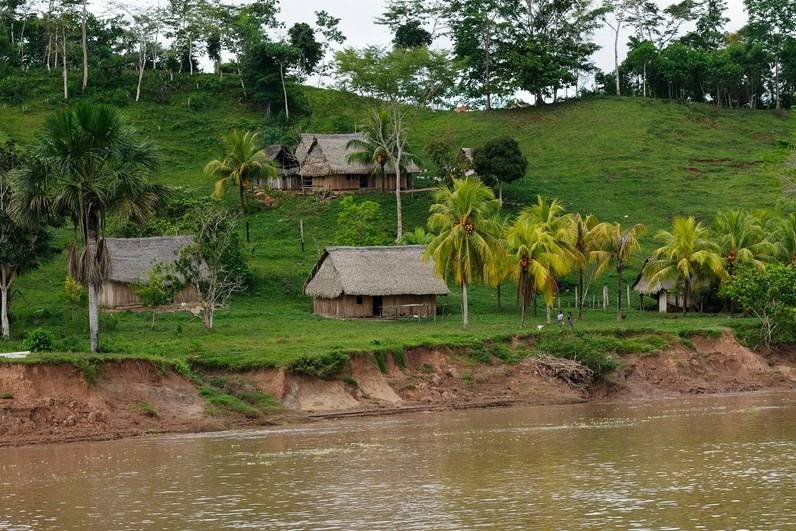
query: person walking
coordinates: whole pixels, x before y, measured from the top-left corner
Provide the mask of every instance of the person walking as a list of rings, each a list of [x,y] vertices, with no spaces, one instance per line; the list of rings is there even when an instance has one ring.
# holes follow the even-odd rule
[[[563,311],[559,310],[559,312],[557,316],[557,322],[559,326],[563,326],[564,322],[564,315]]]
[[[568,312],[567,321],[567,323],[571,331],[574,333],[574,320],[572,312]]]

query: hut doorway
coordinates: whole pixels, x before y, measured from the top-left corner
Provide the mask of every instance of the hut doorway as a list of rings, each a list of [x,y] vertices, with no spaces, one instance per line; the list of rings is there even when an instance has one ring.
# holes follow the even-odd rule
[[[359,180],[359,186],[361,189],[368,188],[368,175],[360,175]]]
[[[377,317],[381,317],[382,313],[383,303],[383,296],[375,296],[372,298],[373,308],[373,315]]]

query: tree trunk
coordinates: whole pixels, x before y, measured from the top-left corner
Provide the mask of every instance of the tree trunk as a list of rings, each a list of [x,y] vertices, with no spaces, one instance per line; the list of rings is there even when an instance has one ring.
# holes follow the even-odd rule
[[[775,74],[774,78],[775,98],[776,103],[775,106],[776,110],[781,110],[780,88],[780,84],[779,77],[780,79],[780,74],[779,51],[775,61]]]
[[[154,307],[152,310],[151,323],[151,330],[154,330],[155,328],[156,311]]]
[[[689,311],[689,307],[691,294],[691,280],[686,278],[685,285],[685,294],[683,303],[684,309],[683,307],[683,311],[686,315]]]
[[[135,101],[138,102],[140,98],[140,95],[146,60],[145,48],[145,44],[142,44],[141,47],[140,52],[142,55],[139,59],[139,64],[138,81]]]
[[[584,273],[583,268],[579,269],[578,288],[579,297],[578,304],[578,320],[582,320],[585,295],[584,292]]]
[[[399,149],[398,156],[395,160],[395,241],[400,242],[404,235],[403,214],[401,211],[401,153]]]
[[[88,286],[89,318],[90,340],[90,351],[96,354],[99,350],[99,321],[98,298],[98,290],[96,285],[90,282]]]
[[[243,92],[243,95],[244,99],[247,99],[247,93],[246,88],[240,67],[239,60],[236,65],[237,71],[239,77],[239,81]]]
[[[285,80],[284,75],[284,67],[280,62],[280,74],[283,91],[284,103],[286,118],[288,121],[289,119],[288,96],[287,96]]]
[[[503,202],[502,185],[502,181],[498,180],[498,185],[499,203],[502,208]]]
[[[63,69],[62,73],[63,79],[63,88],[64,100],[68,100],[68,77],[67,66],[66,45],[67,47],[65,29],[64,27],[62,34],[63,41],[62,60]]]
[[[496,287],[496,301],[497,309],[500,310],[501,308],[501,286],[499,282]]]
[[[83,0],[83,10],[81,23],[82,41],[83,69],[82,88],[82,92],[86,92],[88,81],[88,57],[87,44],[86,21],[87,14],[86,9],[86,4],[87,0]]]
[[[547,324],[551,324],[552,323],[551,316],[551,306],[547,304],[545,304],[546,318],[546,322]]]
[[[614,45],[615,73],[615,85],[616,95],[619,96],[621,95],[620,81],[619,64],[618,44],[621,27],[621,22],[617,20],[617,24],[615,32]]]
[[[246,191],[245,186],[243,182],[242,181],[239,187],[240,200],[241,208],[241,212],[245,212],[246,210]]]
[[[622,295],[621,291],[622,285],[622,269],[618,268],[617,271],[617,321],[623,321],[622,312]]]
[[[469,315],[468,292],[468,286],[465,281],[462,285],[462,298],[463,320],[463,327],[466,331],[469,327]]]
[[[10,329],[8,315],[8,310],[9,302],[8,295],[12,279],[11,273],[4,268],[1,273],[0,282],[0,320],[2,323],[2,338],[6,340],[10,339]]]

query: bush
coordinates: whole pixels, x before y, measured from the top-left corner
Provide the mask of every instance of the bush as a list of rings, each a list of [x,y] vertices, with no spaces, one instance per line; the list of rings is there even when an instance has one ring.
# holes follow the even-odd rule
[[[26,336],[24,345],[26,349],[32,352],[49,352],[53,351],[55,342],[54,336],[48,331],[44,329],[38,328],[30,331]]]
[[[327,379],[336,376],[345,369],[349,361],[349,357],[345,353],[339,352],[332,352],[324,354],[312,356],[308,355],[300,357],[289,364],[288,368],[294,372]]]

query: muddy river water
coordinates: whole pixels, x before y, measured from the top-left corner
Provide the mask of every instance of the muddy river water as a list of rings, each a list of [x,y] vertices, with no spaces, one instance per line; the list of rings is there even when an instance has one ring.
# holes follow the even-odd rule
[[[796,529],[796,392],[705,397],[626,403],[455,411],[321,422],[308,426],[202,435],[161,436],[127,440],[0,449],[0,529],[473,529],[585,528],[680,529]]]

